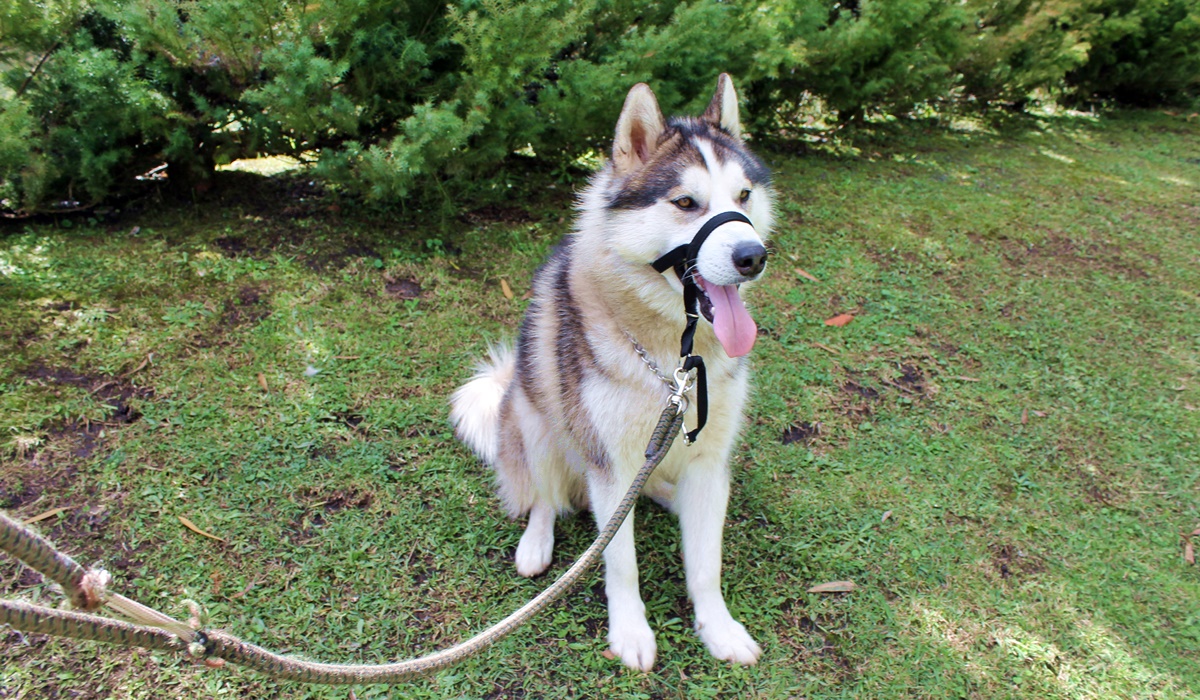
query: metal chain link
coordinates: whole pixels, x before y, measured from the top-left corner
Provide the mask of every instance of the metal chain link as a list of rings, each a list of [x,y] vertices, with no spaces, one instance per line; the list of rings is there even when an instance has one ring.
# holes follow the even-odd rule
[[[641,360],[650,370],[653,374],[657,377],[671,390],[675,390],[675,383],[672,379],[665,375],[654,360],[650,358],[648,351],[643,347],[629,331],[623,331],[624,334],[631,343],[635,351],[639,356]]]

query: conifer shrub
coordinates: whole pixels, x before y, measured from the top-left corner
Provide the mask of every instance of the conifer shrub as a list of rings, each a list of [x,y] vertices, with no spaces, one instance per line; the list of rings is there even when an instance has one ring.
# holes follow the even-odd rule
[[[1074,14],[1088,45],[1087,60],[1066,75],[1066,81],[1077,101],[1104,98],[1131,105],[1146,106],[1168,103],[1186,103],[1200,94],[1200,0],[1084,0]]]
[[[734,74],[752,136],[786,139],[798,106],[816,101],[828,109],[827,123],[855,123],[873,114],[974,108],[1003,103],[1019,108],[1034,93],[1146,103],[1194,98],[1200,88],[1200,0],[773,0],[765,2],[699,0],[644,3],[627,0],[441,0],[266,3],[256,0],[8,0],[0,8],[0,215],[13,216],[91,206],[130,187],[136,176],[166,163],[170,186],[183,192],[205,189],[219,164],[259,154],[291,155],[313,163],[314,173],[365,199],[391,203],[428,202],[431,191],[448,203],[460,191],[495,186],[517,161],[563,172],[583,153],[605,148],[624,93],[635,81],[651,82],[666,112],[695,112],[704,106],[719,72]]]
[[[777,74],[778,89],[782,96],[793,96],[805,91],[820,96],[843,122],[860,121],[868,110],[905,113],[918,103],[951,97],[957,81],[955,65],[963,50],[964,30],[972,21],[963,4],[944,0],[908,0],[899,3],[886,0],[841,0],[832,4],[818,0],[791,0],[771,4],[772,23],[787,51]]]

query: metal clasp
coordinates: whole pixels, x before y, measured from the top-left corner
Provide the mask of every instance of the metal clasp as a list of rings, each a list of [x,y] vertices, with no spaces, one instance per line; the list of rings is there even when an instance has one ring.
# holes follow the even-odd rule
[[[685,370],[682,366],[675,369],[673,377],[675,384],[673,391],[674,395],[682,396],[693,388],[694,384],[694,378],[690,371]]]
[[[675,406],[678,414],[683,414],[688,410],[689,401],[685,394],[692,389],[694,385],[694,378],[691,373],[681,366],[675,369],[673,376],[675,386],[668,400],[671,405]]]

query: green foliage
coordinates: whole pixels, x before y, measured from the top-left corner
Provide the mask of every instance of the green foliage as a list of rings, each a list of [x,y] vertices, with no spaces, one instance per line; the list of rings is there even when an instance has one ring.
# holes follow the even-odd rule
[[[790,96],[805,90],[819,96],[845,118],[860,119],[866,110],[907,111],[916,103],[950,96],[955,83],[954,63],[963,50],[964,28],[971,21],[964,6],[942,0],[913,0],[906,2],[871,0],[835,3],[832,9],[817,0],[792,0],[773,5],[773,28],[781,32],[784,45],[798,47],[780,67],[779,90]]]
[[[1088,61],[1089,46],[1080,26],[1065,14],[1072,0],[1022,0],[1012,3],[973,0],[968,6],[976,19],[974,28],[957,67],[961,74],[964,94],[984,105],[1000,101],[1009,101],[1022,104],[1039,88],[1055,93],[1061,92],[1066,74]]]
[[[926,114],[1003,102],[1019,106],[1036,95],[1140,102],[1187,99],[1200,89],[1200,0],[913,0],[905,3],[874,0],[672,1],[648,5],[627,0],[465,0],[447,5],[435,0],[396,4],[382,0],[312,3],[264,3],[259,0],[11,1],[0,8],[0,209],[10,216],[94,204],[133,185],[135,175],[166,162],[171,186],[182,192],[206,188],[216,165],[264,153],[293,156],[315,164],[317,174],[370,201],[427,203],[432,192],[445,203],[462,191],[495,187],[515,161],[567,172],[580,155],[606,145],[624,92],[636,81],[651,82],[666,112],[695,112],[705,105],[718,72],[731,72],[744,98],[749,130],[759,136],[785,137],[814,103],[824,110],[823,123],[850,123],[881,114]]]
[[[49,200],[64,208],[99,202],[108,192],[115,179],[133,177],[128,169],[144,146],[163,131],[171,103],[121,54],[129,49],[113,35],[111,23],[94,14],[73,14],[67,10],[59,14],[44,12],[41,25],[26,27],[15,35],[29,42],[25,63],[33,63],[24,71],[18,51],[5,54],[1,90],[8,93],[0,119],[0,193],[6,209],[20,209]],[[5,32],[20,23],[8,15],[3,19]]]
[[[1085,98],[1095,95],[1133,104],[1147,105],[1186,100],[1200,91],[1200,0],[1088,0],[1082,3],[1081,19],[1087,28],[1084,35],[1090,47],[1087,62],[1069,74],[1066,78],[1078,97]]]

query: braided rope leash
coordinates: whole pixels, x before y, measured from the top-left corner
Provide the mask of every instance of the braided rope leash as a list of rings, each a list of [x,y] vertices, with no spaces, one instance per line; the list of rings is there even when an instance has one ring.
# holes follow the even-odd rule
[[[523,625],[528,620],[568,592],[597,561],[623,523],[652,472],[661,463],[682,427],[686,401],[681,394],[672,396],[653,431],[645,452],[646,459],[611,518],[591,545],[570,568],[539,595],[506,618],[463,643],[420,658],[380,665],[316,663],[282,656],[218,630],[203,631],[126,598],[106,591],[107,573],[99,569],[85,569],[21,523],[0,512],[0,547],[60,585],[73,605],[88,611],[104,605],[140,623],[136,624],[90,614],[53,609],[22,602],[0,600],[0,622],[22,631],[189,654],[243,665],[277,679],[324,684],[394,683],[427,675],[460,662],[480,652]]]

